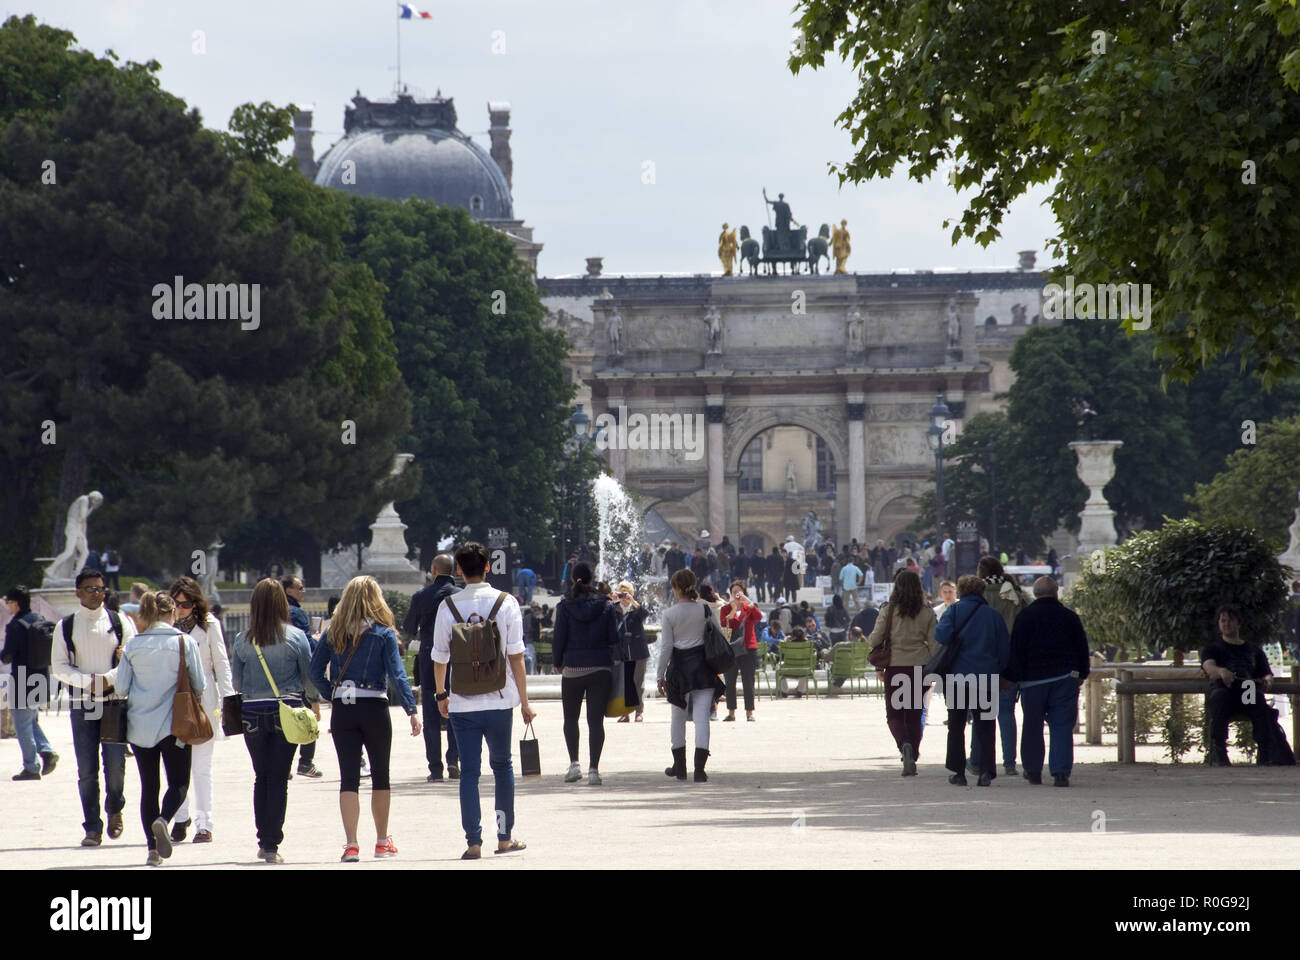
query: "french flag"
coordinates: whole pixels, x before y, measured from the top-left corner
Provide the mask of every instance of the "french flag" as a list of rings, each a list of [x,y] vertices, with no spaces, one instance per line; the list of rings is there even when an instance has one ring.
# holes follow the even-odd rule
[[[429,12],[420,10],[409,4],[405,3],[399,4],[401,10],[400,19],[407,19],[418,18],[423,19],[432,19],[433,15]]]

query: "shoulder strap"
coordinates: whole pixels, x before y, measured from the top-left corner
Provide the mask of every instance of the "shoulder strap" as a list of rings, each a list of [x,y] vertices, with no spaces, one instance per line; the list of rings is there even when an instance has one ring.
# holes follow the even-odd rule
[[[119,614],[111,610],[107,611],[113,630],[117,638],[119,644],[123,643],[124,629],[123,624]]]
[[[499,594],[489,614],[488,619],[490,620],[494,620],[507,595],[503,590]]]
[[[70,614],[62,619],[62,633],[68,655],[70,665],[76,667],[76,653],[74,644],[72,639],[73,633],[73,618],[75,614]]]
[[[250,642],[256,651],[269,683],[272,689],[274,697],[278,700],[280,697],[279,693],[261,649],[255,638],[250,638]]]
[[[332,685],[336,687],[341,682],[346,671],[356,653],[359,648],[361,639],[359,636],[356,644],[352,649],[339,672],[338,676],[332,679]]]
[[[178,631],[178,637],[180,650],[177,691],[179,693],[191,692],[191,687],[188,672],[186,667],[185,646],[186,635]]]
[[[456,622],[461,623],[465,623],[459,612],[452,601],[451,596],[447,596],[443,601],[451,611]]]

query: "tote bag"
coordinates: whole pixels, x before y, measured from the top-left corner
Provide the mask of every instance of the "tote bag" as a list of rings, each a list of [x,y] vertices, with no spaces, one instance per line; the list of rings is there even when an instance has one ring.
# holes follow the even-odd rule
[[[530,723],[526,727],[524,739],[519,740],[521,776],[541,776],[539,743]]]
[[[213,738],[214,732],[207,714],[198,696],[192,689],[186,663],[185,650],[185,636],[181,634],[177,637],[180,647],[179,668],[177,689],[173,699],[171,733],[181,742],[191,746],[204,744]]]

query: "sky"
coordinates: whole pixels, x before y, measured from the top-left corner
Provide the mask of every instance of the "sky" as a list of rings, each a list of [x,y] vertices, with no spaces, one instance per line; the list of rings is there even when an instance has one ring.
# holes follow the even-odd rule
[[[1002,225],[1002,237],[985,249],[967,239],[954,247],[942,222],[965,209],[960,196],[936,177],[919,184],[900,170],[888,179],[841,187],[827,165],[853,156],[849,135],[834,123],[857,89],[852,70],[838,62],[793,76],[786,65],[795,19],[790,0],[422,0],[433,19],[400,22],[402,79],[414,94],[453,96],[462,130],[487,148],[487,101],[511,103],[514,208],[543,244],[538,274],[555,277],[585,273],[585,257],[603,256],[605,274],[717,273],[716,241],[723,222],[748,225],[756,236],[767,219],[761,191],[785,193],[795,220],[812,228],[846,219],[852,238],[851,271],[1014,267],[1020,250],[1036,250],[1045,265],[1045,242],[1055,231],[1044,185],[1014,203]],[[370,99],[391,96],[396,78],[397,3],[384,0],[30,0],[21,8],[6,0],[3,15],[27,13],[75,34],[80,45],[100,55],[111,48],[124,60],[159,60],[163,87],[199,109],[207,126],[224,129],[235,106],[251,101],[314,107],[317,158],[342,134],[344,108],[358,89]],[[195,53],[195,31],[202,31],[204,53]]]

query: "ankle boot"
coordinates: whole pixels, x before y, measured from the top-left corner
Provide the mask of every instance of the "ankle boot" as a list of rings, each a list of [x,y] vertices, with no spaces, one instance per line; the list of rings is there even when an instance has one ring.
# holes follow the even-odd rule
[[[694,755],[694,782],[707,782],[708,778],[705,772],[706,761],[710,754],[708,749],[696,748]]]
[[[678,780],[684,781],[687,779],[686,768],[686,747],[672,749],[673,759],[673,765],[665,770],[665,774]]]
[[[1227,743],[1225,739],[1224,741],[1212,741],[1209,756],[1209,761],[1211,766],[1231,766],[1227,751]]]

